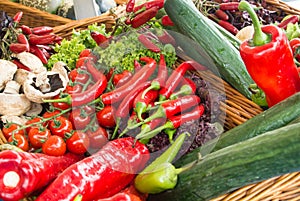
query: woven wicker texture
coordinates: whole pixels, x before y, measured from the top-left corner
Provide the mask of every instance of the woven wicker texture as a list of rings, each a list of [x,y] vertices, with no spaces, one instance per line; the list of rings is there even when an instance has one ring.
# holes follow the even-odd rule
[[[241,200],[245,201],[252,200],[268,200],[272,201],[279,200],[286,200],[293,201],[300,200],[300,172],[295,172],[266,180],[256,184],[249,185],[212,200],[213,201],[232,201]],[[245,97],[220,78],[208,71],[199,72],[199,75],[211,83],[213,88],[217,90],[225,90],[226,96],[226,101],[222,102],[220,109],[226,113],[225,120],[225,128],[230,129],[245,122],[249,119],[263,111],[260,107]],[[73,29],[84,29],[89,25],[95,23],[105,23],[109,29],[114,25],[115,21],[117,15],[113,14],[105,14],[98,17],[83,19],[85,20],[63,22],[58,20],[50,25],[54,26],[54,33],[66,38],[69,37]],[[277,0],[267,0],[265,1],[277,8],[281,9],[290,14],[300,14],[299,10],[291,8],[286,4]],[[9,7],[14,3],[2,0],[4,3],[0,3],[0,9],[3,9],[5,4]],[[0,144],[4,144],[6,141],[0,130]],[[25,16],[27,15],[24,11],[24,20],[26,20],[25,24],[32,22],[30,18],[28,22]],[[37,12],[35,18],[39,18],[41,13]],[[41,20],[41,25],[47,25],[45,21]],[[10,12],[16,13],[16,9],[14,7]],[[118,11],[120,14],[124,7],[123,7]],[[48,20],[42,14],[41,17]],[[50,20],[46,22],[50,22]]]

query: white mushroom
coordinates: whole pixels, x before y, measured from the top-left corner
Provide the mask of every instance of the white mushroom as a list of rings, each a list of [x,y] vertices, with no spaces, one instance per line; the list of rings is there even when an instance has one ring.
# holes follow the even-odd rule
[[[21,125],[25,125],[25,124],[27,120],[27,119],[21,116],[22,117],[18,116],[8,115],[4,115],[2,116],[1,117],[1,121],[5,123],[8,122],[15,123]]]
[[[51,70],[51,71],[60,73],[67,81],[68,83],[69,81],[68,73],[67,68],[68,70],[67,64],[61,61],[57,62],[53,65],[53,66]]]
[[[28,110],[25,114],[25,116],[31,117],[39,115],[42,111],[43,110],[43,106],[39,103],[36,103],[32,102],[30,110]]]
[[[43,64],[39,58],[33,54],[28,52],[21,52],[23,53],[15,54],[12,56],[15,57],[23,64],[29,68],[31,72],[37,74],[47,71],[46,67]]]
[[[17,66],[13,63],[7,60],[0,59],[0,90],[2,90],[4,89],[7,82],[11,80],[12,80],[14,75],[17,70]]]
[[[9,81],[6,86],[3,93],[0,93],[0,115],[13,115],[18,116],[22,115],[30,109],[31,105],[31,103],[29,99],[23,94],[19,94],[19,92],[20,84],[14,81]]]
[[[31,72],[28,71],[23,69],[17,69],[17,70],[14,76],[14,80],[20,84],[23,85],[23,84],[26,80],[28,76]]]

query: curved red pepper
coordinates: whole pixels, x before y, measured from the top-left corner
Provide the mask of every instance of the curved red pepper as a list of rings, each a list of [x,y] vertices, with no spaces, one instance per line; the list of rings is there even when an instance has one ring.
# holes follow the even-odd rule
[[[135,98],[133,103],[134,109],[137,115],[138,119],[142,121],[143,120],[142,115],[142,114],[146,112],[147,108],[151,102],[153,102],[157,99],[158,95],[158,91],[156,90],[151,90],[144,94],[144,91],[141,91]]]
[[[13,201],[20,200],[28,196],[35,191],[39,190],[47,185],[51,182],[64,170],[71,165],[83,158],[83,156],[68,154],[59,157],[49,156],[42,154],[38,153],[18,152],[10,150],[7,150],[0,152],[0,195],[0,200]]]
[[[52,34],[40,35],[30,34],[29,37],[29,43],[33,45],[45,45],[53,43],[55,38],[56,38],[56,36]]]
[[[126,12],[133,12],[135,4],[135,0],[129,0],[127,3],[126,8]]]
[[[168,15],[165,15],[161,18],[161,22],[163,26],[174,26],[174,23],[173,22]]]
[[[128,82],[122,86],[119,87],[112,91],[105,93],[101,95],[101,99],[104,104],[110,105],[119,102],[131,91],[140,85],[140,83],[144,83],[148,80],[155,70],[156,66],[156,62],[154,59],[148,57],[144,57],[139,59],[148,63],[140,69],[137,73],[134,74]]]
[[[32,28],[32,33],[38,35],[43,35],[51,33],[53,31],[53,27],[45,26],[38,26],[40,27],[36,27]]]
[[[147,10],[153,7],[157,7],[159,9],[163,8],[164,4],[164,0],[152,0],[154,1],[149,1],[135,7],[134,7],[133,11],[136,12],[144,8],[145,9]]]
[[[27,52],[31,49],[30,48],[28,40],[24,34],[18,34],[17,39],[17,41],[21,44],[25,44],[26,46],[26,50]]]
[[[153,7],[152,7],[138,14],[132,19],[131,19],[130,23],[133,28],[137,28],[148,22],[150,20],[155,17],[158,12],[159,8],[160,7],[155,6]]]
[[[145,47],[149,50],[153,52],[158,53],[160,52],[160,48],[156,45],[145,35],[144,34],[140,34],[138,37],[138,39],[144,46]]]
[[[195,94],[197,87],[195,83],[195,82],[188,78],[186,78],[182,81],[184,81],[182,86],[181,86],[180,90],[176,92],[171,94],[170,99],[172,99],[173,100],[178,98],[178,96],[183,95],[188,95]]]
[[[19,23],[21,21],[23,14],[23,13],[24,12],[20,11],[16,13],[13,18],[13,22],[15,23]]]
[[[128,137],[126,138],[120,138],[109,142],[105,145],[96,153],[72,165],[62,173],[37,197],[36,201],[49,201],[51,200],[55,201],[60,200],[69,201],[73,201],[78,194],[82,195],[82,201],[93,200],[109,197],[117,193],[133,181],[135,174],[139,172],[146,164],[149,159],[149,152],[146,146],[138,142],[134,143],[134,138]]]

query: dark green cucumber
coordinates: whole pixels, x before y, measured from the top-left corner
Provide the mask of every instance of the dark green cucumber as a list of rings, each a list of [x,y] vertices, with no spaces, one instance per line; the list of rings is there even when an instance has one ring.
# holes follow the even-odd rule
[[[218,138],[213,139],[202,146],[194,150],[190,153],[182,157],[176,162],[176,166],[181,166],[187,164],[192,161],[197,160],[199,153],[203,156],[207,155],[208,153],[216,151],[223,148],[234,144],[262,134],[268,131],[274,130],[278,128],[282,127],[294,121],[300,117],[300,93],[297,93],[281,102],[268,109],[254,117],[250,119],[244,123],[224,133]]]
[[[219,196],[253,183],[261,181],[288,173],[295,172],[300,170],[300,122],[280,128],[231,146],[222,149],[207,155],[201,160],[191,169],[184,172],[179,175],[177,186],[172,190],[150,197],[149,201],[166,201],[170,200],[175,201],[195,201],[208,200]]]
[[[205,49],[207,53],[212,59],[217,67],[222,78],[230,84],[241,93],[250,99],[251,97],[251,93],[248,88],[250,84],[253,84],[254,82],[248,73],[244,63],[238,51],[230,42],[214,25],[214,24],[197,9],[191,0],[166,0],[164,8],[167,13],[170,17],[174,23],[179,29],[181,33],[189,37],[198,43],[201,47]]]

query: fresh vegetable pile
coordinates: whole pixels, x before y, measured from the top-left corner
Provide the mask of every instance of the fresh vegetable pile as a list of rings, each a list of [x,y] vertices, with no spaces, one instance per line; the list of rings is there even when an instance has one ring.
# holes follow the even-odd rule
[[[74,31],[71,38],[63,39],[52,33],[52,27],[30,27],[18,25],[22,12],[11,18],[3,12],[1,27],[1,52],[0,69],[10,67],[0,84],[0,92],[9,99],[18,101],[18,107],[7,104],[6,109],[0,110],[2,135],[0,149],[0,200],[11,201],[32,197],[36,200],[96,200],[100,201],[113,200],[205,200],[258,181],[299,169],[298,155],[299,143],[291,138],[298,138],[298,124],[285,126],[299,117],[298,105],[300,82],[297,64],[299,45],[295,32],[289,35],[290,26],[297,27],[297,22],[287,23],[292,18],[285,18],[282,22],[260,27],[256,13],[247,1],[213,4],[213,10],[209,10],[210,19],[202,14],[191,0],[154,0],[139,4],[132,0],[128,0],[125,16],[118,19],[110,32],[102,25],[92,24],[86,30]],[[267,101],[269,109],[237,127],[223,133],[220,105],[226,99],[224,95],[210,88],[211,83],[201,78],[201,73],[208,70],[218,73],[249,100],[253,95],[249,85],[256,85],[263,96],[260,100]],[[234,36],[239,30],[232,30],[231,34],[219,26],[229,19],[220,22],[221,11],[234,12],[231,17],[241,15],[253,20],[254,32],[253,38],[242,42]],[[187,36],[179,37],[173,30],[179,31]],[[268,74],[261,75],[259,69],[264,69]],[[194,189],[189,189],[189,183],[195,184]],[[271,61],[262,58],[278,58]],[[191,44],[187,37],[195,40]],[[280,80],[269,83],[274,78]],[[272,121],[267,123],[266,116]]]

